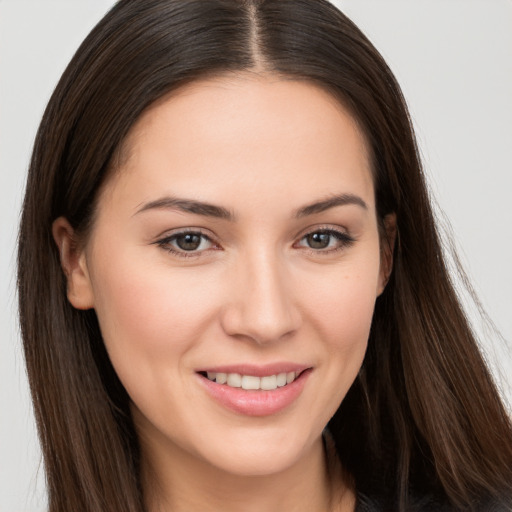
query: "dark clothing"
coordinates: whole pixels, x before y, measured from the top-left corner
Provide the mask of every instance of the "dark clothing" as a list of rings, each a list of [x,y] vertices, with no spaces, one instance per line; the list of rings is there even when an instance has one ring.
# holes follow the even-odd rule
[[[414,499],[407,511],[408,512],[512,512],[512,500],[502,499],[497,499],[487,500],[476,506],[471,509],[464,510],[456,509],[445,502],[443,503],[438,500],[431,497],[425,497],[420,499]],[[390,509],[384,507],[376,501],[362,495],[358,495],[357,499],[356,512],[397,512],[397,509]]]

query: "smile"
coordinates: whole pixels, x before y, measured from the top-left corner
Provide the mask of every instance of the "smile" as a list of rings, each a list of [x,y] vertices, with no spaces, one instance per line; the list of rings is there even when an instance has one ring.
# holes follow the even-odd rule
[[[298,400],[313,370],[312,367],[287,364],[277,364],[264,367],[258,367],[250,365],[228,366],[199,371],[195,372],[199,378],[198,383],[216,403],[238,414],[249,416],[268,416],[285,410]]]
[[[272,375],[264,376],[260,377],[251,375],[242,375],[238,373],[207,372],[207,378],[211,381],[215,382],[219,384],[223,384],[233,388],[241,388],[245,390],[261,390],[270,391],[291,384],[300,374],[300,372],[290,371],[292,372],[284,372]]]

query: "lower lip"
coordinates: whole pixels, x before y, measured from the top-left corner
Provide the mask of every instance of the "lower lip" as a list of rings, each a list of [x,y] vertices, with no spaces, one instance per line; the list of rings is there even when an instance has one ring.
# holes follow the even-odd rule
[[[249,416],[266,416],[275,414],[285,409],[289,406],[299,397],[312,370],[310,369],[304,371],[291,383],[271,391],[259,390],[245,390],[241,388],[234,388],[224,384],[219,384],[206,378],[201,375],[197,374],[201,383],[209,394],[218,402],[225,407],[237,413]]]

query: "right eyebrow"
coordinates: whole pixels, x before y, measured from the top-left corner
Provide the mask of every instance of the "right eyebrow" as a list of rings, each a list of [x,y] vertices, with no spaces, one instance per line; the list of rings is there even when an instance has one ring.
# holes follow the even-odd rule
[[[217,218],[231,221],[235,221],[235,215],[225,208],[208,203],[190,199],[167,197],[163,197],[143,204],[137,210],[134,215],[153,209],[167,209],[176,210],[188,213],[192,213],[198,215]]]

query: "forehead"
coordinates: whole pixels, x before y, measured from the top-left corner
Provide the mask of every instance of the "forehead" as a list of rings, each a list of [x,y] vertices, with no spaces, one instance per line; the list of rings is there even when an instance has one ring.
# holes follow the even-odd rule
[[[212,193],[221,185],[238,184],[241,191],[248,183],[255,186],[263,181],[271,182],[272,186],[290,190],[297,184],[303,187],[324,180],[326,189],[318,193],[328,194],[333,180],[342,177],[367,191],[373,191],[369,156],[365,138],[355,119],[332,94],[312,83],[278,76],[240,73],[194,82],[174,91],[148,108],[131,129],[124,143],[117,179],[135,174],[148,180],[168,178],[173,193],[183,185],[206,188]]]

